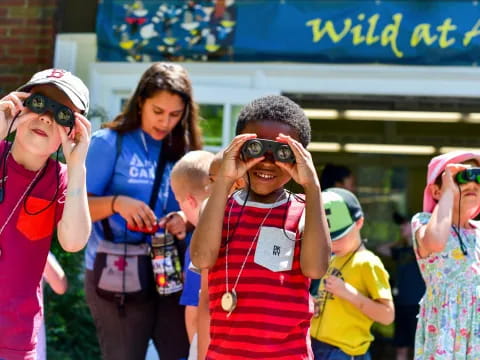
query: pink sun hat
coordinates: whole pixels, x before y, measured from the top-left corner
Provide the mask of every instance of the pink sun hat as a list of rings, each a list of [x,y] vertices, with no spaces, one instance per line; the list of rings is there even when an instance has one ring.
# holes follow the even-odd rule
[[[476,159],[480,163],[480,151],[462,151],[454,151],[439,155],[431,159],[428,166],[427,180],[427,184],[424,191],[423,206],[423,211],[431,213],[434,210],[436,203],[431,194],[429,187],[429,185],[433,184],[438,176],[442,174],[448,164],[454,163],[458,164],[470,159]]]

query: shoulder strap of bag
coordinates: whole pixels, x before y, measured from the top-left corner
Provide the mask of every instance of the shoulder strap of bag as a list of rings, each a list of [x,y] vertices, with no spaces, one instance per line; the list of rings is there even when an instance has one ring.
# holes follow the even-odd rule
[[[157,165],[156,169],[154,182],[149,203],[150,208],[154,211],[155,211],[155,207],[158,199],[158,194],[163,176],[163,174],[166,164],[166,156],[161,156],[164,155],[160,149],[158,160],[157,158]]]

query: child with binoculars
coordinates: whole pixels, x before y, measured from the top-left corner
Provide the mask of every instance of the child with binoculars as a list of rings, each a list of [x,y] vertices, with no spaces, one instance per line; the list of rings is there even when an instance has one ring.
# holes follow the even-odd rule
[[[426,285],[426,291],[420,303],[415,343],[415,359],[434,359],[438,360],[457,359],[480,359],[480,279],[479,274],[480,266],[479,253],[480,223],[474,220],[480,212],[480,151],[456,151],[433,157],[428,166],[427,185],[424,192],[423,212],[415,215],[412,220],[412,231],[414,235],[414,246],[419,266]]]
[[[310,124],[302,109],[294,102],[283,96],[266,96],[253,101],[241,110],[237,123],[236,136],[224,152],[222,163],[212,190],[192,238],[191,253],[193,264],[199,268],[208,270],[208,285],[211,318],[210,329],[211,340],[205,359],[313,359],[308,335],[313,308],[309,294],[310,278],[321,278],[327,270],[331,249],[327,220],[322,201],[320,185],[310,153],[306,150],[311,134]],[[292,179],[303,188],[305,195],[292,194],[283,187]],[[246,187],[230,196],[230,190],[236,180],[246,178]]]
[[[91,221],[87,201],[85,161],[90,141],[91,126],[86,117],[89,105],[89,91],[81,80],[67,71],[59,69],[49,69],[36,73],[24,86],[0,99],[0,135],[8,140],[15,130],[15,139],[11,142],[7,140],[0,140],[0,285],[0,359],[36,359],[35,348],[37,336],[43,314],[40,301],[41,280],[55,229],[60,244],[64,250],[72,252],[81,250],[86,244],[91,228]],[[61,145],[67,164],[57,161]],[[50,157],[54,153],[58,154],[55,160]]]

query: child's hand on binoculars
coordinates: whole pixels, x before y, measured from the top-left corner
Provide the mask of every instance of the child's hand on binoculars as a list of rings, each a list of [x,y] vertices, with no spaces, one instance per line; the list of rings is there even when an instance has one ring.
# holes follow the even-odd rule
[[[236,136],[224,151],[222,164],[218,174],[218,180],[222,178],[232,183],[245,175],[248,170],[264,159],[264,156],[256,158],[251,158],[243,160],[240,158],[241,149],[246,141],[257,137],[257,134],[247,134],[249,133]]]
[[[12,121],[16,115],[24,110],[25,108],[23,104],[24,100],[30,96],[30,94],[25,92],[11,92],[1,99],[0,100],[0,133],[3,139],[6,135],[9,127]],[[12,126],[11,132],[12,130],[13,132],[21,121],[19,117]]]
[[[465,164],[448,164],[445,169],[442,175],[442,184],[441,191],[442,195],[447,191],[452,191],[455,195],[459,194],[459,186],[455,179],[456,175],[460,172],[465,170],[471,167],[471,165]]]
[[[288,163],[277,161],[275,163],[278,167],[288,172],[295,182],[304,187],[305,189],[311,186],[319,186],[319,182],[313,162],[310,152],[304,148],[302,144],[291,137],[280,133],[276,141],[287,143],[293,151],[296,160],[295,163]]]
[[[74,113],[75,119],[75,126],[69,135],[70,129],[60,125],[57,123],[53,123],[59,132],[62,143],[63,152],[68,166],[83,165],[85,162],[91,136],[91,125],[87,118],[79,113]]]

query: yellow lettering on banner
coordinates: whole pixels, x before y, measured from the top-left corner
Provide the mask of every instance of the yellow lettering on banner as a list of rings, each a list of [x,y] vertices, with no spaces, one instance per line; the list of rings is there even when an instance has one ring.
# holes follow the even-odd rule
[[[439,37],[436,35],[432,36],[430,33],[430,29],[431,25],[426,23],[423,23],[416,26],[412,34],[410,41],[410,46],[414,47],[418,46],[419,43],[423,41],[427,46],[431,46],[436,40]]]
[[[368,19],[369,24],[369,28],[366,37],[366,43],[367,45],[371,45],[379,41],[380,37],[374,35],[376,27],[377,24],[380,16],[379,14],[375,14]]]
[[[471,42],[473,38],[480,35],[480,20],[478,20],[471,30],[465,33],[463,41],[463,45],[466,46],[468,46]]]
[[[448,39],[448,32],[451,31],[458,29],[456,25],[452,25],[452,19],[450,18],[446,18],[442,25],[438,26],[437,29],[440,33],[440,35],[439,44],[440,48],[446,48],[450,46],[455,43],[455,39],[453,38]]]
[[[364,42],[365,40],[365,36],[361,35],[362,29],[362,24],[358,24],[351,29],[351,33],[353,34],[353,38],[352,41],[353,45],[358,45]],[[365,18],[365,14],[361,13],[357,17],[359,21],[363,21]]]
[[[386,26],[382,32],[381,37],[381,45],[384,46],[390,45],[393,52],[396,57],[401,58],[403,57],[403,52],[398,49],[397,40],[399,34],[400,26],[401,22],[403,18],[403,14],[398,13],[392,16],[394,23]]]
[[[312,33],[313,37],[312,41],[316,43],[320,41],[326,33],[327,33],[330,38],[332,42],[337,43],[343,39],[347,35],[351,28],[352,22],[350,18],[346,18],[344,21],[344,25],[343,30],[339,33],[336,32],[333,22],[329,20],[325,22],[324,28],[321,28],[322,19],[318,18],[317,19],[313,19],[306,22],[306,25],[312,27]]]

